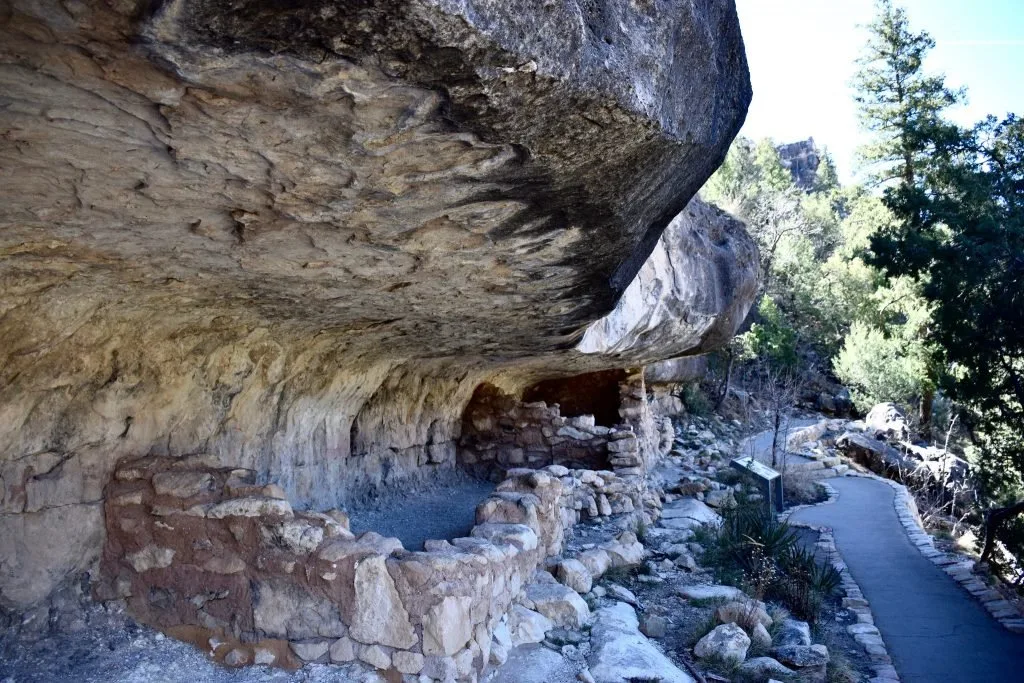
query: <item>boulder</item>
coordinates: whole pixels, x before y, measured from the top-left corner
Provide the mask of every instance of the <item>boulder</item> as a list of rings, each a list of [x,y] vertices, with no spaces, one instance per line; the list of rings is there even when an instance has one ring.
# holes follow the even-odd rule
[[[773,654],[776,659],[784,664],[797,668],[813,668],[826,666],[830,660],[827,648],[823,645],[788,645],[774,648]]]
[[[272,638],[297,640],[317,638],[341,637],[347,633],[336,604],[325,598],[319,597],[286,579],[270,579],[257,584],[253,616],[256,629],[267,637]]]
[[[795,673],[793,670],[788,668],[775,659],[768,657],[756,657],[748,660],[743,663],[739,670],[743,675],[756,680],[765,680],[777,677],[787,678]]]
[[[590,616],[590,611],[585,601],[573,590],[561,584],[555,583],[534,583],[527,586],[525,592],[525,600],[532,605],[532,608],[552,621],[555,625],[577,629],[586,624]]]
[[[553,621],[538,612],[519,605],[514,605],[508,615],[508,628],[510,633],[511,643],[514,647],[532,643],[538,643],[544,640],[545,634],[555,626]]]
[[[619,541],[614,541],[603,546],[602,549],[607,553],[610,560],[611,567],[616,568],[632,566],[642,563],[645,556],[645,548],[637,539],[627,543]]]
[[[909,440],[910,432],[905,414],[896,404],[890,402],[877,404],[871,408],[864,420],[865,427],[874,434],[897,440]]]
[[[716,610],[716,617],[720,623],[736,623],[745,628],[750,627],[754,624],[759,623],[767,627],[772,625],[773,621],[764,608],[753,602],[747,601],[733,601],[720,606]]]
[[[809,623],[793,619],[784,619],[776,636],[775,643],[778,646],[808,646],[812,644]]]
[[[403,649],[412,647],[418,641],[408,615],[385,564],[385,558],[379,555],[370,555],[357,562],[355,566],[354,587],[354,599],[349,631],[352,637],[360,642],[378,644]]]
[[[428,611],[423,621],[423,655],[452,656],[464,647],[472,637],[472,622],[470,612],[473,602],[471,598],[448,596]]]
[[[612,606],[599,608],[595,613],[591,635],[591,652],[588,658],[589,669],[595,683],[622,683],[626,681],[658,681],[662,683],[693,683],[693,679],[677,667],[646,638],[639,631],[639,624],[634,609],[627,604],[619,602]]]
[[[590,572],[584,564],[578,560],[571,559],[561,561],[557,566],[556,575],[559,581],[565,585],[578,593],[583,594],[590,592],[593,580]]]
[[[197,472],[193,471],[177,472],[159,472],[152,477],[152,485],[157,495],[166,495],[179,498],[189,498],[212,490],[214,486],[214,479],[212,475],[206,472]]]
[[[772,637],[763,623],[757,623],[748,631],[752,644],[764,650],[770,649],[773,643]]]
[[[608,552],[601,548],[586,550],[578,556],[578,560],[587,570],[593,579],[600,578],[611,566],[611,559]]]
[[[674,529],[693,529],[703,525],[719,526],[723,519],[706,504],[694,498],[683,498],[664,506],[662,512],[661,526]]]
[[[709,506],[713,508],[730,509],[736,507],[736,501],[734,496],[734,492],[730,489],[723,489],[725,490],[710,491],[706,493],[704,502]]]
[[[715,657],[728,664],[739,665],[745,660],[747,651],[752,642],[742,628],[733,623],[718,625],[699,640],[694,648],[694,654],[701,659]]]

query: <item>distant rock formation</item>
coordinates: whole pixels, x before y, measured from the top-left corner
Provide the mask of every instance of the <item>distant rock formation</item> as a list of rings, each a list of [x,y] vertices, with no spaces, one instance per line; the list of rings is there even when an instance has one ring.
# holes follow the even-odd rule
[[[806,190],[812,189],[815,184],[817,170],[821,162],[820,153],[815,144],[812,137],[806,140],[780,145],[777,148],[783,166],[789,170],[797,187]]]

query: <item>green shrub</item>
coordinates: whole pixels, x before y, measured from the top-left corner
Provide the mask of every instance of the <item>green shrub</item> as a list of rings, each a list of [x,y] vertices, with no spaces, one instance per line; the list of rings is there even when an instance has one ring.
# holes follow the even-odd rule
[[[841,574],[830,564],[816,561],[813,552],[800,547],[797,530],[758,507],[743,506],[725,513],[722,525],[716,533],[708,536],[703,542],[706,548],[703,560],[715,568],[719,581],[741,587],[758,600],[778,600],[797,617],[814,623],[817,619],[825,600],[834,595],[841,585]]]
[[[705,417],[709,415],[713,412],[714,406],[703,390],[698,382],[692,382],[684,386],[682,393],[680,397],[688,413],[697,416]]]

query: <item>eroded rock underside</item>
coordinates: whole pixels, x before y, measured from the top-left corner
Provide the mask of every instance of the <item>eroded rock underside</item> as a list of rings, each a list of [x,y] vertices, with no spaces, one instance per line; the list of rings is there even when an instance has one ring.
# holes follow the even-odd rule
[[[331,509],[455,465],[466,405],[484,383],[514,398],[541,380],[625,368],[710,350],[728,339],[747,313],[757,284],[757,256],[740,223],[690,198],[719,163],[742,122],[751,94],[733,2],[534,2],[527,0],[364,0],[352,3],[184,0],[162,2],[0,1],[0,599],[2,607],[23,611],[45,599],[62,581],[95,565],[104,543],[104,494],[118,460],[203,453],[221,467],[251,469],[260,484],[277,483],[298,509]]]

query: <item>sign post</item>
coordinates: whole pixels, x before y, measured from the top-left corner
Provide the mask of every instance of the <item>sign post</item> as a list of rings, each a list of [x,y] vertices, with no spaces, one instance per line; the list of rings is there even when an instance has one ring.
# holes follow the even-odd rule
[[[777,471],[751,457],[744,457],[732,460],[730,465],[734,468],[751,475],[756,482],[769,511],[782,513],[784,505],[782,475]]]

